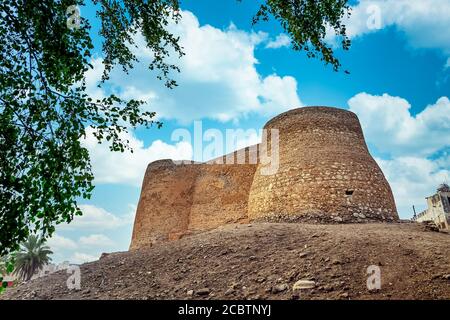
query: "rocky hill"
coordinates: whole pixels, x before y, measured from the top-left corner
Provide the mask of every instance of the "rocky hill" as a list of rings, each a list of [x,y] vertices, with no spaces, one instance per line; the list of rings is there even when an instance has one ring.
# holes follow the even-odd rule
[[[94,262],[81,265],[81,289],[69,291],[66,286],[67,273],[61,272],[29,282],[8,290],[1,299],[450,299],[450,234],[429,231],[422,225],[413,223],[320,225],[287,223],[262,223],[257,224],[227,225],[215,230],[183,238],[177,241],[161,243],[151,247],[129,252],[113,253]],[[381,270],[381,290],[369,291],[366,286],[367,276],[366,272],[369,265],[378,265]],[[293,291],[293,286],[297,283],[310,288]]]

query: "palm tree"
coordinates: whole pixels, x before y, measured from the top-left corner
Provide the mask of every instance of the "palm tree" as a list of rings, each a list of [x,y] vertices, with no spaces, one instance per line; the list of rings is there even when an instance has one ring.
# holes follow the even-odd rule
[[[21,279],[26,281],[30,280],[33,275],[40,270],[47,264],[52,260],[49,255],[53,253],[48,246],[45,245],[45,239],[40,238],[34,235],[30,235],[25,242],[20,245],[20,249],[15,255],[15,269],[14,274],[18,275]]]
[[[2,276],[6,274],[7,272],[6,267],[8,266],[6,266],[8,259],[9,258],[5,255],[6,256],[1,256],[0,259],[0,276]]]

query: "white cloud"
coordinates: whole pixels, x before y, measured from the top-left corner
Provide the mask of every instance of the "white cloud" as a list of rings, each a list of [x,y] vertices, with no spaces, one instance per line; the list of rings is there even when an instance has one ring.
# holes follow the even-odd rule
[[[291,105],[291,102],[297,99],[296,89],[297,91],[297,83],[294,77],[289,76],[279,77],[275,75],[270,75],[265,78],[261,84],[261,89],[265,92],[266,96],[271,97],[267,100],[265,96],[261,96],[262,105],[264,106],[260,112],[264,115],[268,117],[272,115],[275,110],[278,110],[277,114],[285,111],[279,106],[284,106]]]
[[[91,234],[93,235],[86,236],[82,236],[79,241],[81,245],[89,246],[102,247],[110,247],[114,245],[114,243],[111,239],[106,236],[102,234]]]
[[[350,18],[344,18],[344,23],[347,29],[347,35],[351,38],[355,38],[379,31],[387,27],[394,27],[400,32],[404,34],[407,42],[412,48],[440,49],[444,55],[450,56],[450,27],[450,1],[446,0],[360,0],[357,4],[352,7]],[[336,46],[338,38],[331,27],[327,27],[327,32],[326,41]]]
[[[68,261],[72,263],[82,263],[95,260],[104,252],[124,251],[128,247],[130,230],[134,219],[136,209],[136,205],[129,205],[129,209],[124,214],[116,215],[100,207],[85,204],[80,206],[84,215],[75,217],[71,224],[57,225],[57,232],[52,238],[48,239],[48,244],[54,253],[52,256],[53,261],[57,263],[64,261]],[[77,241],[71,240],[76,238]]]
[[[291,41],[290,37],[285,34],[279,34],[274,40],[270,40],[266,45],[266,48],[270,48],[275,49],[283,47],[289,47]]]
[[[54,253],[51,257],[55,262],[68,261],[72,263],[82,263],[92,261],[97,259],[101,252],[105,251],[105,248],[110,249],[116,245],[114,241],[102,234],[93,234],[80,237],[78,243],[68,238],[55,233],[51,238],[47,240],[47,244]],[[78,225],[76,230],[79,232],[85,231],[91,229],[91,228],[84,225]],[[88,253],[84,252],[83,253],[76,251],[83,247],[89,251]],[[63,228],[58,230],[63,231]]]
[[[417,212],[426,209],[426,203],[425,197],[431,195],[435,192],[438,185],[445,181],[449,181],[450,177],[450,157],[447,156],[437,160],[432,160],[410,156],[408,157],[400,157],[390,160],[376,159],[387,178],[393,191],[396,202],[397,208],[401,217],[406,218],[411,217],[413,213],[412,206],[415,205]]]
[[[396,156],[408,155],[423,156],[430,156],[435,152],[446,147],[450,146],[450,100],[446,97],[441,97],[435,104],[427,106],[424,110],[414,116],[410,112],[411,106],[409,102],[402,98],[398,97],[394,97],[387,94],[380,96],[372,95],[365,93],[359,93],[348,101],[349,109],[357,114],[361,122],[367,140],[376,147],[378,151]]]
[[[47,239],[47,244],[54,253],[50,256],[53,262],[59,263],[63,261],[68,261],[70,253],[78,249],[78,244],[71,239],[61,235],[59,233],[55,233],[51,238]]]
[[[405,99],[384,94],[380,96],[372,95],[365,93],[359,93],[348,101],[349,109],[358,115],[367,141],[371,146],[375,146],[379,154],[384,154],[383,158],[376,158],[392,188],[399,213],[404,218],[412,217],[412,206],[415,205],[418,210],[423,210],[426,206],[425,197],[433,194],[437,186],[444,181],[448,181],[450,176],[450,157],[446,151],[450,145],[450,100],[446,97],[439,98],[436,103],[428,106],[415,115],[411,115],[411,105]]]
[[[104,70],[103,59],[99,57],[94,57],[90,62],[93,67],[92,69],[88,69],[85,74],[85,77],[87,92],[92,99],[102,99],[105,95],[102,89],[98,87],[99,82],[101,79]]]
[[[181,74],[174,73],[179,86],[171,90],[165,88],[162,82],[155,79],[155,75],[149,72],[148,67],[152,54],[146,47],[142,36],[135,36],[140,50],[133,49],[141,61],[126,77],[118,67],[111,74],[110,83],[113,91],[125,98],[148,99],[150,109],[156,111],[159,117],[176,120],[181,123],[186,124],[193,120],[207,118],[223,121],[236,120],[253,112],[273,115],[302,105],[297,93],[297,83],[294,78],[287,76],[281,77],[275,74],[265,78],[258,73],[255,66],[258,62],[254,53],[256,46],[266,41],[267,34],[241,31],[233,25],[224,30],[207,25],[200,25],[198,20],[191,12],[182,11],[183,17],[179,24],[169,26],[170,30],[180,37],[180,43],[186,55],[179,60],[173,56],[170,61],[181,67]],[[89,87],[93,94],[98,94],[96,87],[95,77],[100,78],[103,67],[96,62],[95,69],[89,72]],[[279,84],[277,92],[266,90],[265,82],[276,80]]]
[[[68,238],[61,236],[60,235],[55,233],[52,237],[47,240],[47,244],[51,249],[51,250],[55,252],[63,250],[70,250],[75,249],[78,247],[75,241],[72,240]]]
[[[411,45],[415,47],[424,48],[442,48],[445,52],[450,53],[450,33],[446,31],[450,30],[450,1],[446,0],[360,0],[358,4],[353,7],[352,14],[347,24],[347,28],[350,36],[354,37],[377,30],[369,27],[376,25],[372,23],[378,14],[376,7],[379,11],[381,20],[381,28],[389,26],[394,26],[399,30],[405,33]]]
[[[109,212],[102,208],[92,205],[84,204],[79,206],[84,215],[80,216],[75,216],[73,220],[70,224],[62,224],[58,226],[58,230],[95,230],[95,231],[116,229],[122,226],[128,225],[132,223],[132,221],[129,216],[123,217],[117,216]]]
[[[123,183],[137,186],[141,185],[144,172],[149,163],[156,160],[168,158],[176,160],[188,160],[192,159],[192,148],[190,142],[182,141],[172,145],[165,143],[160,140],[156,140],[150,146],[145,147],[143,141],[138,139],[131,133],[121,133],[121,139],[129,141],[129,145],[133,149],[133,153],[126,151],[122,153],[118,152],[111,152],[107,143],[98,144],[97,140],[93,135],[93,128],[87,128],[86,133],[86,138],[82,143],[89,151],[96,183]]]
[[[73,263],[77,264],[81,264],[97,260],[100,259],[98,258],[100,257],[89,254],[80,252],[75,252],[70,258],[70,262]]]

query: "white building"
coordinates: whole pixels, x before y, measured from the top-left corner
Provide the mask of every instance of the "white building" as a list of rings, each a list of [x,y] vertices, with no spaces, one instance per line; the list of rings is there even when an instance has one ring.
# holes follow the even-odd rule
[[[437,188],[437,193],[431,196],[426,198],[428,207],[427,210],[423,211],[416,215],[414,215],[413,220],[419,222],[429,221],[433,221],[440,229],[450,230],[450,187],[446,184],[442,184]]]

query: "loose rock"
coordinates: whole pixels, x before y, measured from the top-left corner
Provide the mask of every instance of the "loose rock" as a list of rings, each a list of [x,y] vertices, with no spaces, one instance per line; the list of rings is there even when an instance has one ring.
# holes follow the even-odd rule
[[[304,279],[296,282],[293,287],[293,291],[301,290],[310,289],[314,288],[316,285],[317,284],[313,281]]]
[[[272,290],[273,293],[279,293],[285,291],[289,288],[289,285],[285,283],[284,284],[280,284],[273,287]]]
[[[209,295],[210,291],[210,289],[208,288],[201,288],[203,289],[199,289],[197,292],[197,295]]]

